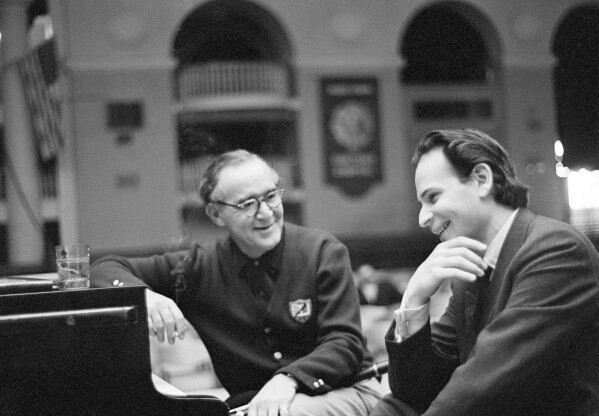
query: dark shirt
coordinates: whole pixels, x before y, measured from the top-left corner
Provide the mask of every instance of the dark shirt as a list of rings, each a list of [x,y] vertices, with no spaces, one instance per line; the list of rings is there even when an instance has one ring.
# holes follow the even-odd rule
[[[284,249],[284,232],[280,243],[273,249],[265,253],[257,259],[253,259],[244,254],[234,242],[233,244],[232,251],[233,261],[242,267],[239,273],[240,278],[245,280],[255,297],[260,300],[267,306],[272,296],[273,289],[280,271],[283,251]]]

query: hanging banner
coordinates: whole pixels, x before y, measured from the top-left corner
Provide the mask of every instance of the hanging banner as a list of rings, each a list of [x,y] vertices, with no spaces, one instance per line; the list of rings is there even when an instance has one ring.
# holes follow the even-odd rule
[[[322,78],[321,83],[321,88],[323,111],[323,125],[325,149],[325,160],[326,182],[336,185],[345,193],[351,196],[359,196],[365,193],[373,183],[382,181],[382,170],[378,105],[378,89],[377,78]]]

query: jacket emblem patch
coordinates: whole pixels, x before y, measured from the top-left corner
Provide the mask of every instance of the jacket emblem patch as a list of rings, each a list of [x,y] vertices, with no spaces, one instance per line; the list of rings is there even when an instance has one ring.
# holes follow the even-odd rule
[[[289,310],[291,317],[300,323],[304,323],[311,317],[312,311],[311,299],[299,299],[289,303]]]

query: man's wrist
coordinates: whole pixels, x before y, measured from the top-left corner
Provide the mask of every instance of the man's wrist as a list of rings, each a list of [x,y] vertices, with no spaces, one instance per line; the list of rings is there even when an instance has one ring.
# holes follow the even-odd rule
[[[429,319],[429,304],[427,303],[416,308],[410,309],[405,308],[403,303],[394,313],[394,317],[396,326],[395,331],[395,341],[400,342],[408,338],[423,327]]]
[[[279,373],[285,376],[289,379],[290,379],[293,384],[293,386],[297,392],[298,388],[299,390],[299,382],[295,376],[290,373]]]
[[[407,289],[403,296],[401,305],[403,309],[407,309],[409,310],[413,309],[417,309],[423,305],[430,302],[430,297],[425,297],[417,295],[413,293],[408,290]]]

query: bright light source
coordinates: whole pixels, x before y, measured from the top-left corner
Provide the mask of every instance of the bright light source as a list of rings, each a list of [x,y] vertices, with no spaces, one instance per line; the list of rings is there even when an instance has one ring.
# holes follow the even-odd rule
[[[595,209],[599,208],[599,171],[589,171],[585,169],[581,169],[580,171],[570,171],[567,177],[569,205],[572,210],[591,209]]]
[[[560,158],[563,157],[564,153],[564,148],[562,143],[559,139],[554,142],[554,148],[555,156]]]
[[[567,178],[570,172],[569,168],[564,166],[563,165],[561,162],[557,162],[559,163],[556,163],[556,175],[561,178]]]

